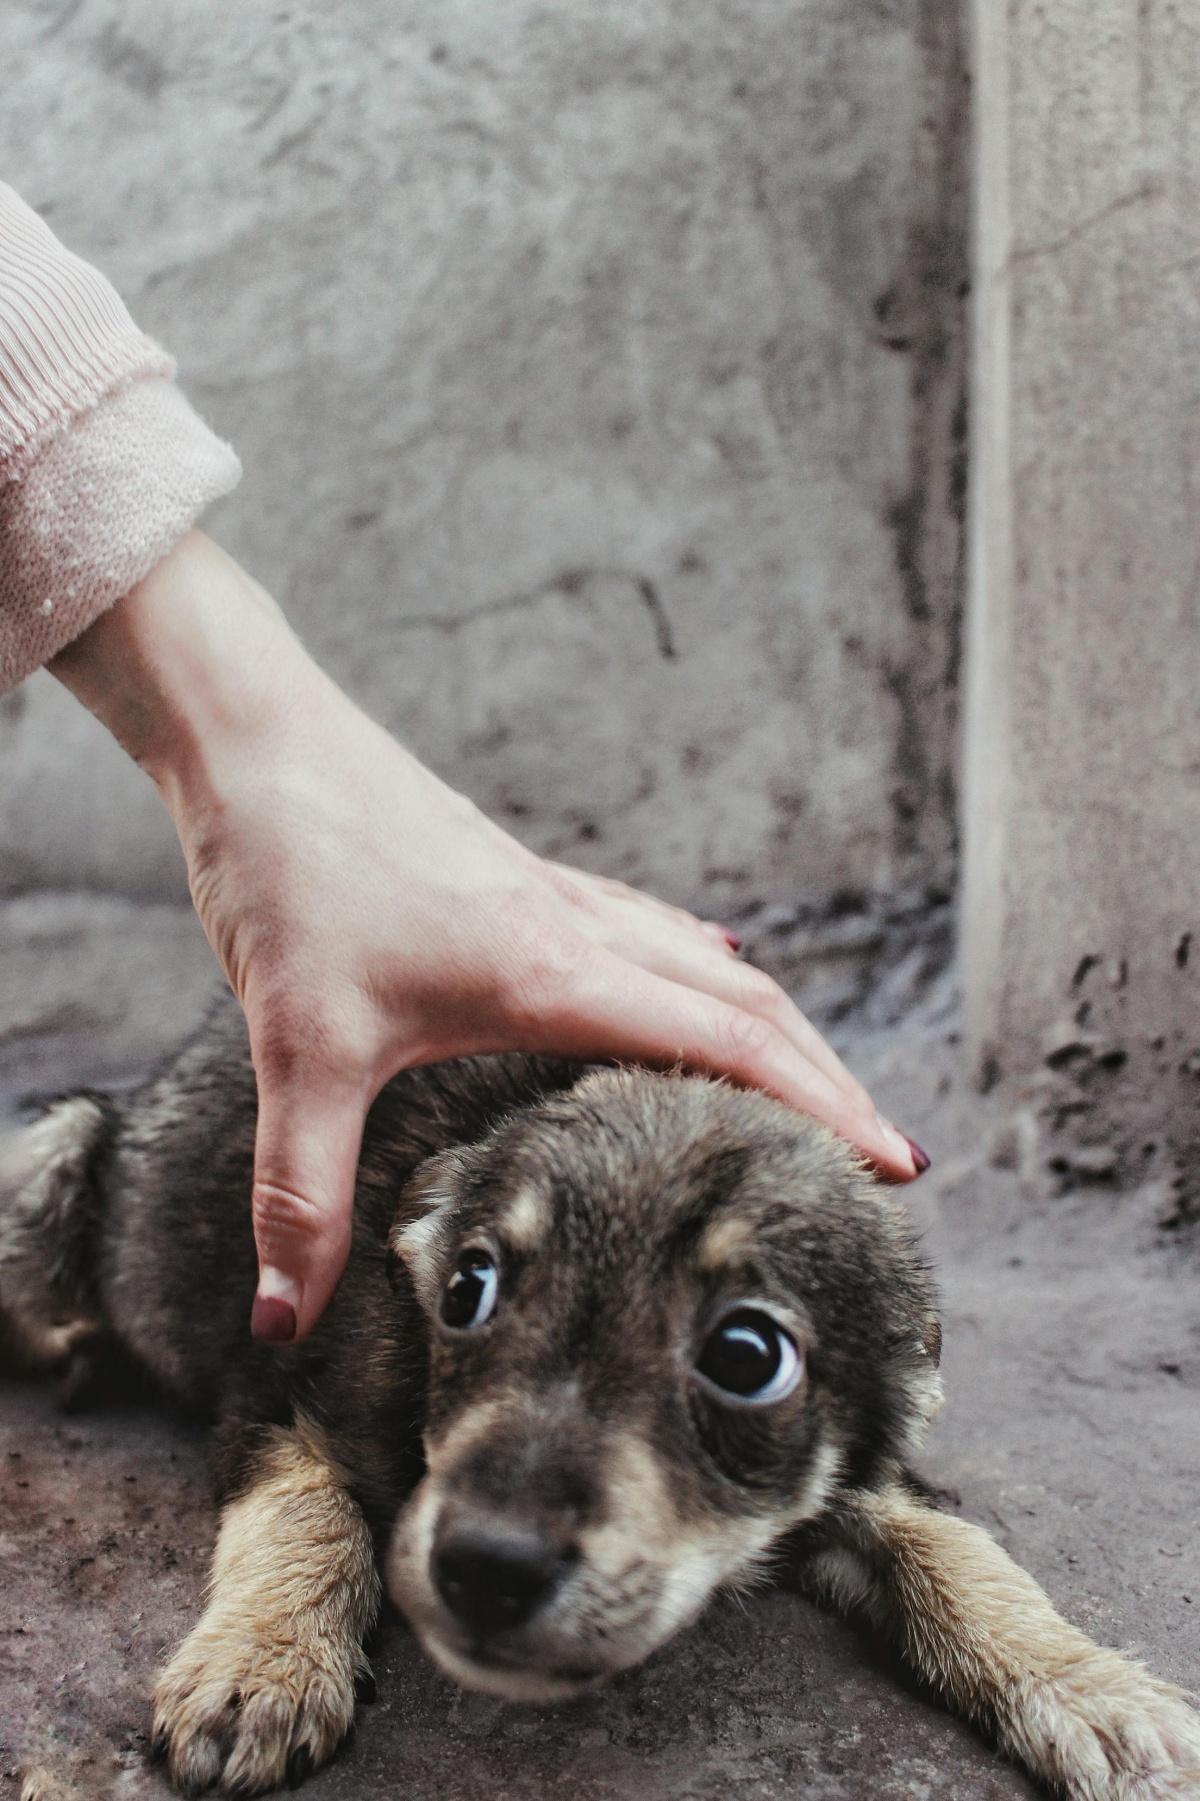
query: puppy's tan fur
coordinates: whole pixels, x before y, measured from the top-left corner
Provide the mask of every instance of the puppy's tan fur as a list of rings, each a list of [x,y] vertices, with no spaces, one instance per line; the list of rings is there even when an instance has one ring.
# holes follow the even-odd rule
[[[980,1527],[931,1510],[898,1485],[856,1498],[843,1545],[814,1559],[810,1575],[839,1605],[862,1608],[880,1628],[896,1639],[915,1670],[955,1707],[995,1734],[1003,1749],[1052,1788],[1079,1801],[1183,1801],[1200,1796],[1200,1721],[1188,1697],[1113,1651],[1098,1647],[1059,1616],[1037,1584]]]
[[[348,1730],[353,1716],[355,1679],[368,1671],[361,1643],[378,1610],[381,1590],[370,1533],[320,1432],[303,1420],[293,1430],[274,1432],[257,1460],[248,1488],[223,1512],[206,1610],[159,1680],[154,1699],[154,1734],[176,1786],[199,1793],[217,1781],[252,1792],[281,1786],[285,1778],[326,1761]]]

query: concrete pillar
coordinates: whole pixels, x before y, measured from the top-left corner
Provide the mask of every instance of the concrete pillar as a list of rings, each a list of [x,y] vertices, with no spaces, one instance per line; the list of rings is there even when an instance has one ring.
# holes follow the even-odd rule
[[[967,636],[963,932],[972,1048],[983,1073],[1022,1073],[1045,1063],[1064,1082],[1057,1102],[1096,1133],[1116,1135],[1122,1158],[1147,1156],[1146,1142],[1185,1144],[1196,1135],[1200,1033],[1200,156],[1200,12],[1189,0],[974,0],[976,265],[972,422],[972,555]]]

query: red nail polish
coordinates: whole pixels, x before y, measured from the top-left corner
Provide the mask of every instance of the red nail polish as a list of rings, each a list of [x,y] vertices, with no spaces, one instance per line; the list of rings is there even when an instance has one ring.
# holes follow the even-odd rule
[[[931,1165],[931,1160],[921,1147],[906,1135],[903,1134],[912,1154],[917,1175],[923,1174]]]
[[[256,1296],[252,1309],[251,1326],[251,1336],[262,1343],[281,1344],[294,1340],[297,1327],[295,1311],[291,1304],[279,1298]]]
[[[743,941],[741,936],[725,927],[724,932],[725,941],[734,952],[740,951]]]

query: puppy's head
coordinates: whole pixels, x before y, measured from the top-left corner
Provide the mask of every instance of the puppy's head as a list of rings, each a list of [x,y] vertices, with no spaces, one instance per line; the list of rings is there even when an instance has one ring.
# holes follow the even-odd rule
[[[425,1477],[398,1520],[388,1559],[388,1588],[434,1658],[461,1683],[516,1699],[562,1698],[642,1659],[699,1612],[716,1588],[748,1577],[787,1530],[824,1512],[844,1487],[869,1482],[881,1461],[909,1451],[937,1398],[937,1329],[930,1291],[895,1203],[835,1136],[771,1100],[696,1078],[595,1071],[571,1090],[513,1117],[476,1148],[436,1158],[418,1177],[392,1237],[394,1260],[428,1318],[431,1347]]]

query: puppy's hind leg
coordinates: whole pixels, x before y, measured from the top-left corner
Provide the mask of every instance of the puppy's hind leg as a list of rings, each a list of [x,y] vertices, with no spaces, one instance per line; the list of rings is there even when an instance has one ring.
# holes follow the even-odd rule
[[[1113,1651],[1098,1647],[1059,1616],[1037,1584],[980,1528],[939,1512],[900,1481],[879,1492],[856,1495],[836,1546],[818,1553],[809,1569],[819,1586],[839,1604],[863,1610],[877,1626],[891,1633],[915,1670],[956,1708],[992,1733],[1005,1751],[1068,1801],[1196,1801],[1200,1794],[1200,1716],[1184,1694]]]
[[[98,1225],[103,1203],[92,1169],[111,1124],[112,1105],[100,1097],[81,1095],[57,1102],[35,1122],[0,1133],[0,1348],[6,1361],[34,1369],[64,1367],[99,1327],[94,1268]]]
[[[155,1692],[154,1745],[176,1786],[190,1794],[218,1785],[228,1791],[250,1795],[295,1782],[330,1757],[352,1723],[356,1678],[368,1672],[361,1642],[379,1606],[380,1587],[369,1529],[316,1429],[304,1424],[274,1432],[255,1462],[248,1484],[222,1515],[205,1614],[165,1670]]]

